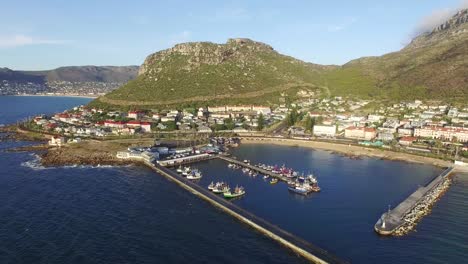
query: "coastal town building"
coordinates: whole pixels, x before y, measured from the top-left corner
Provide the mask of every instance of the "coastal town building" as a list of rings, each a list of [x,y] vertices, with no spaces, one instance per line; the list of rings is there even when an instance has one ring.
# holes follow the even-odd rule
[[[398,128],[397,131],[399,136],[412,136],[414,131],[413,130],[412,128],[402,127],[403,128]]]
[[[406,136],[401,138],[400,137],[399,143],[400,145],[407,146],[411,145],[413,142],[417,141],[417,138],[416,137]]]
[[[128,113],[128,118],[137,119],[141,118],[142,116],[143,118],[144,113],[140,111],[131,111],[129,112]]]
[[[382,131],[378,133],[377,139],[383,141],[392,141],[394,138],[394,134],[390,132]]]
[[[116,121],[108,120],[104,122],[104,126],[106,127],[117,128],[124,128],[125,124],[125,123],[121,121]]]
[[[437,139],[455,141],[464,142],[468,142],[468,128],[458,127],[442,127],[427,126],[420,128],[416,128],[414,132],[414,136],[417,137]]]
[[[334,125],[314,125],[313,130],[313,135],[316,136],[335,137],[336,135],[336,126]]]
[[[374,128],[362,127],[358,127],[352,126],[345,129],[345,137],[348,138],[354,139],[371,140],[375,138],[376,136],[376,131]]]
[[[66,141],[66,139],[64,137],[54,136],[48,141],[48,144],[51,146],[56,146],[60,147],[64,145],[65,145]]]

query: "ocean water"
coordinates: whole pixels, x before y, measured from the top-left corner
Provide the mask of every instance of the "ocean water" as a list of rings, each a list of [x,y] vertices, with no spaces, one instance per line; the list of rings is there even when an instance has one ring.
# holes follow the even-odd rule
[[[0,263],[260,263],[305,263],[304,260],[265,237],[144,167],[133,166],[119,167],[74,167],[42,168],[34,154],[26,152],[17,153],[5,152],[8,148],[30,143],[20,142],[0,142]],[[271,164],[283,164],[304,172],[315,172],[323,192],[304,197],[289,193],[283,183],[271,185],[258,176],[254,178],[228,168],[226,163],[218,160],[207,161],[195,165],[204,175],[199,184],[206,186],[212,181],[222,180],[245,187],[248,195],[233,202],[278,226],[352,263],[464,263],[468,257],[468,228],[466,224],[468,217],[468,176],[457,174],[449,191],[435,206],[432,213],[417,226],[417,231],[400,238],[384,238],[374,234],[373,225],[388,205],[395,205],[442,170],[431,166],[366,158],[355,160],[323,151],[294,147],[258,145],[244,145],[232,151],[234,155],[242,159]],[[26,97],[0,97],[0,123],[8,123],[38,113],[50,113],[85,103],[90,99],[75,98]]]
[[[0,263],[81,263],[253,263],[307,263],[290,251],[244,225],[146,168],[133,166],[96,168],[84,166],[76,167],[42,168],[35,155],[27,152],[15,153],[4,151],[9,148],[30,143],[18,142],[0,142]],[[0,97],[0,123],[8,123],[38,113],[51,113],[90,101],[82,98],[32,97]]]

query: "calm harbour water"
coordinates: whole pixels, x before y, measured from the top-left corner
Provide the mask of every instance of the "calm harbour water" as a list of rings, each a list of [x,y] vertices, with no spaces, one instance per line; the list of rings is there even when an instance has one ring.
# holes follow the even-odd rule
[[[41,168],[32,153],[11,153],[2,151],[10,147],[28,143],[16,142],[0,142],[0,220],[0,263],[220,263],[306,263],[301,258],[228,216],[146,168],[133,166],[100,168],[80,167]],[[465,224],[468,217],[468,210],[465,205],[468,200],[468,176],[457,175],[449,191],[435,206],[432,213],[417,226],[417,231],[401,238],[381,238],[373,232],[373,225],[387,205],[395,205],[417,187],[439,173],[440,169],[430,166],[372,159],[353,160],[326,152],[294,147],[255,145],[245,145],[232,151],[235,156],[257,162],[283,164],[304,172],[313,171],[318,177],[323,192],[303,197],[289,193],[284,184],[271,185],[261,177],[253,178],[227,168],[226,163],[216,160],[195,164],[205,174],[199,184],[206,186],[212,181],[225,180],[233,186],[237,184],[246,186],[247,196],[232,202],[352,263],[463,263],[468,257],[468,228]],[[50,113],[88,102],[85,98],[27,97],[0,97],[0,124],[6,124],[37,113]]]

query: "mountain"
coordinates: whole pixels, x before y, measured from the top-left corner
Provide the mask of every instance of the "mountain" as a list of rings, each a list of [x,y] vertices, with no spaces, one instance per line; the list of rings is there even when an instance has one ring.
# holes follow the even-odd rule
[[[245,102],[250,102],[259,98],[266,102],[277,103],[281,93],[295,93],[301,89],[313,90],[318,89],[322,73],[333,69],[335,66],[322,66],[304,62],[278,53],[271,46],[248,39],[230,39],[224,44],[218,44],[207,42],[199,42],[178,44],[172,48],[149,55],[141,67],[137,78],[129,82],[122,87],[100,98],[99,102],[117,105],[149,105],[153,106],[189,104],[200,102],[206,103],[227,101],[240,103]]]
[[[278,98],[286,100],[293,99],[297,92],[306,90],[320,96],[340,95],[367,98],[384,98],[393,100],[416,99],[467,100],[468,94],[468,10],[464,9],[458,12],[450,19],[432,30],[417,37],[408,45],[399,51],[376,57],[365,57],[351,61],[341,66],[324,66],[308,63],[280,54],[267,45],[247,39],[230,39],[225,45],[205,42],[178,44],[172,48],[151,54],[140,67],[138,77],[116,90],[94,101],[95,105],[112,105],[122,107],[182,105],[219,104],[226,102],[235,103],[256,103],[269,104],[278,102]]]
[[[46,75],[49,82],[57,81],[80,82],[104,82],[125,83],[132,79],[136,77],[139,66],[71,66],[69,67],[61,67],[54,70],[48,71]]]
[[[412,40],[410,44],[398,52],[391,53],[378,57],[370,57],[358,59],[343,65],[342,69],[350,71],[359,71],[370,77],[376,84],[374,92],[382,93],[391,98],[402,99],[409,97],[422,97],[442,99],[466,99],[468,95],[468,8],[458,12],[451,18],[431,31],[424,33]]]
[[[69,67],[61,67],[56,69],[44,71],[17,71],[6,68],[0,68],[0,94],[36,93],[40,92],[77,93],[81,94],[94,93],[103,93],[108,92],[118,87],[136,77],[139,66],[71,66]]]

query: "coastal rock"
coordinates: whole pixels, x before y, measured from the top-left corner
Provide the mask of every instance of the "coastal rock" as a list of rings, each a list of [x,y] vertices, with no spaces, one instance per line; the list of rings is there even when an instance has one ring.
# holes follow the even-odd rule
[[[70,151],[66,148],[54,148],[46,152],[41,155],[41,164],[44,166],[55,166],[78,165],[89,165],[93,166],[104,165],[126,165],[135,163],[125,160],[118,159],[114,156],[109,153],[90,153],[84,154]]]

